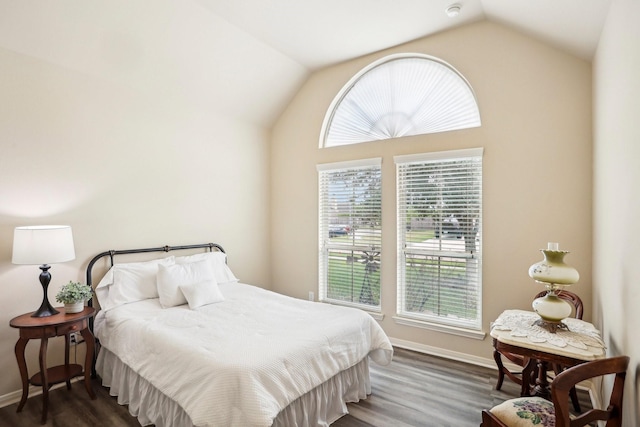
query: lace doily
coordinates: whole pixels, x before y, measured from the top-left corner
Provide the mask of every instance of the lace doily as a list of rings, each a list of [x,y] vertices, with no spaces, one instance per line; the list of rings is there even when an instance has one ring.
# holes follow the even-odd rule
[[[606,347],[600,336],[600,332],[591,324],[578,319],[568,318],[563,321],[570,330],[558,329],[555,334],[533,323],[540,318],[536,313],[518,310],[506,310],[491,326],[491,330],[506,331],[510,331],[510,336],[523,338],[533,343],[547,343],[554,346],[562,348],[569,346],[582,350],[588,350],[589,347],[603,349]]]

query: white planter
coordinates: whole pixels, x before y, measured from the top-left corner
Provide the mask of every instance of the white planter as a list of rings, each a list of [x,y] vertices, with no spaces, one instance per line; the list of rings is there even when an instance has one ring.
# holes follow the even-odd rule
[[[70,313],[68,314],[82,312],[84,309],[84,301],[77,301],[79,302],[69,303],[65,303],[64,308],[65,306],[65,313]]]

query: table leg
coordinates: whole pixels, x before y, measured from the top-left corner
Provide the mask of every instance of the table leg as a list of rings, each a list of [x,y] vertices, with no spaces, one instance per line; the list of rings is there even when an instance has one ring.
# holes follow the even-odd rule
[[[81,329],[81,334],[86,344],[86,350],[84,372],[84,379],[85,387],[92,400],[97,398],[91,384],[91,377],[90,373],[92,368],[94,352],[95,350],[95,340],[89,329]]]
[[[18,340],[15,346],[15,353],[21,377],[22,383],[22,396],[19,404],[16,412],[21,412],[27,400],[29,388],[28,371],[26,363],[25,354],[25,349],[27,344],[29,340],[21,337]]]
[[[493,356],[495,361],[498,368],[498,380],[496,386],[496,390],[500,390],[504,380],[505,375],[504,370],[505,372],[505,368],[502,362],[501,355],[499,351],[494,349]]]
[[[39,358],[41,378],[42,378],[43,402],[43,406],[41,422],[42,424],[46,423],[48,408],[48,397],[49,391],[48,376],[46,360],[46,356],[48,344],[48,338],[45,337],[41,339],[40,353]]]
[[[527,363],[524,367],[522,372],[522,376],[521,395],[523,397],[527,396],[531,396],[531,381],[537,366],[537,359],[529,358]]]
[[[69,363],[70,341],[70,337],[69,333],[64,335],[65,345],[65,368],[69,370]],[[66,381],[66,385],[68,390],[71,390],[71,378],[67,378]]]
[[[538,376],[536,380],[536,384],[534,388],[534,395],[544,398],[551,401],[551,394],[548,381],[547,376],[548,363],[546,361],[538,360]]]

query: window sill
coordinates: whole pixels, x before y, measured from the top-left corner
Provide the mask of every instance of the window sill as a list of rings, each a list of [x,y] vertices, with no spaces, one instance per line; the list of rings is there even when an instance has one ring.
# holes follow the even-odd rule
[[[484,340],[486,336],[486,332],[459,327],[434,323],[402,317],[396,316],[392,316],[395,322],[402,325],[422,328],[439,332],[449,334],[480,340]]]
[[[345,307],[355,308],[364,312],[370,315],[374,320],[378,321],[382,321],[384,318],[384,314],[380,312],[367,310],[361,306],[353,304],[354,305],[350,304],[339,303],[341,304],[330,302],[332,301],[324,300],[319,301],[326,304],[327,304]]]

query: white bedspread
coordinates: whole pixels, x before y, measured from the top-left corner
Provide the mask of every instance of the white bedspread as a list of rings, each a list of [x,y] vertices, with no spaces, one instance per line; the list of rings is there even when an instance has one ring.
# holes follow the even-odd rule
[[[135,371],[184,408],[196,426],[270,426],[278,413],[292,401],[342,371],[356,364],[368,355],[378,364],[389,364],[393,351],[390,342],[376,321],[360,310],[315,303],[288,297],[245,284],[232,283],[219,286],[226,301],[191,310],[185,305],[162,310],[157,299],[146,300],[122,306],[106,312],[100,312],[96,319],[95,332],[101,343]]]

